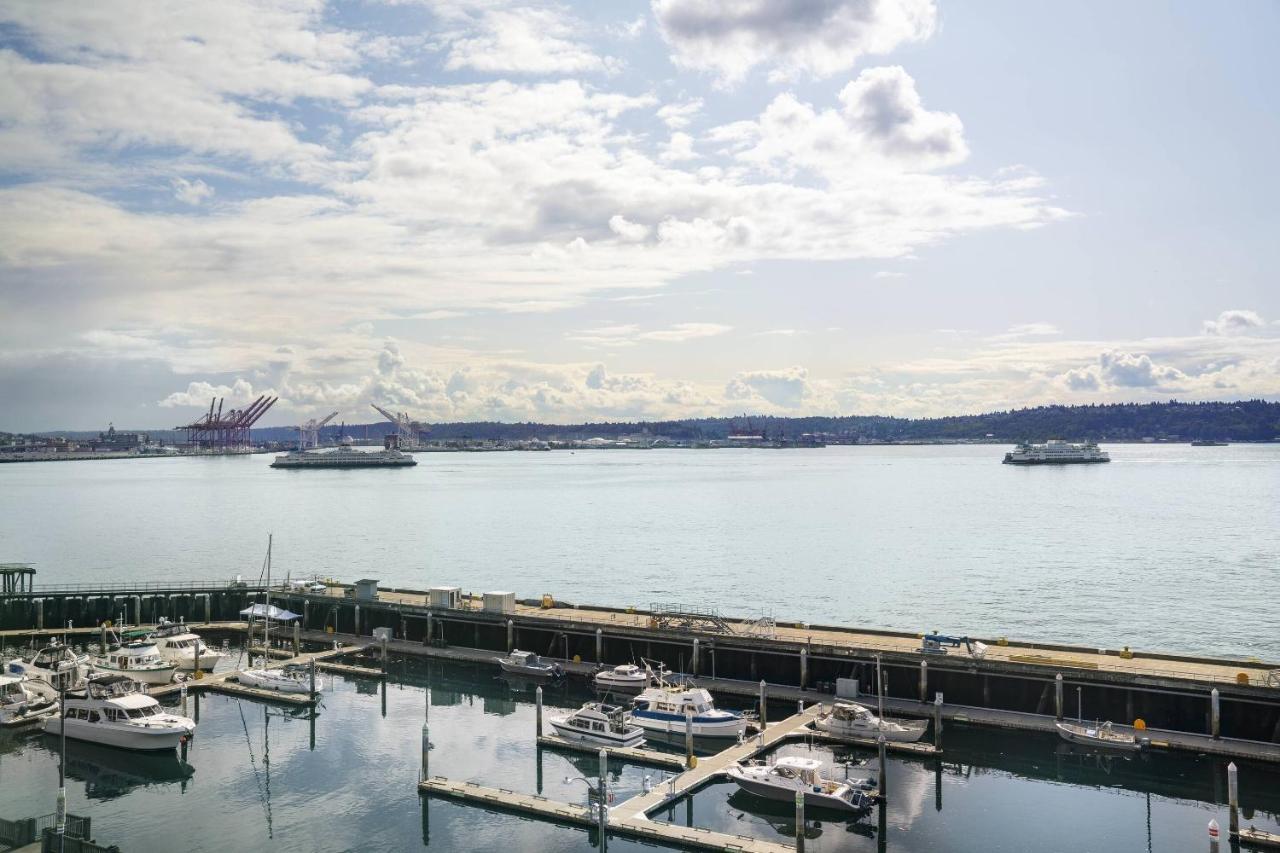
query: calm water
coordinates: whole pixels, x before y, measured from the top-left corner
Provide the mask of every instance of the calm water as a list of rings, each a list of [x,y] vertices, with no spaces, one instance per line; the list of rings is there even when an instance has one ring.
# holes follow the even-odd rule
[[[395,668],[390,685],[334,678],[313,727],[307,714],[211,694],[200,700],[198,732],[184,763],[176,754],[149,757],[73,742],[68,747],[70,812],[92,817],[96,838],[131,852],[172,850],[174,833],[182,831],[181,848],[193,851],[276,850],[585,851],[596,845],[595,834],[440,800],[420,801],[415,787],[420,758],[420,731],[430,691],[431,773],[576,802],[584,801],[584,786],[565,777],[594,776],[597,760],[537,749],[532,740],[535,718],[531,685],[502,680],[494,666],[417,664]],[[1057,738],[984,732],[953,725],[947,728],[945,762],[889,761],[890,801],[882,828],[875,813],[859,821],[810,814],[807,849],[819,853],[1048,851],[1110,853],[1205,850],[1205,825],[1212,816],[1226,824],[1223,764],[1203,757],[1158,755],[1127,760],[1072,753]],[[654,818],[780,841],[794,838],[793,812],[743,795],[732,784],[713,784]],[[0,817],[51,813],[57,789],[57,742],[40,735],[22,739],[0,733]],[[1246,820],[1279,830],[1280,777],[1275,770],[1244,764],[1239,775]],[[783,750],[812,755],[830,764],[829,775],[874,773],[872,753],[832,751],[795,744]],[[619,800],[640,792],[646,774],[661,782],[662,772],[615,763],[609,777]],[[584,685],[573,683],[547,689],[548,706],[573,707],[588,697]],[[658,849],[613,837],[609,849],[623,853]]]
[[[420,455],[412,470],[282,471],[269,469],[270,456],[0,465],[0,561],[32,561],[42,582],[257,576],[268,531],[275,532],[275,570],[419,586],[446,585],[616,605],[685,602],[742,615],[770,614],[787,619],[1140,648],[1280,658],[1273,598],[1280,572],[1280,445],[1187,446],[1113,445],[1111,465],[1022,469],[998,464],[1005,447],[835,447],[818,450],[618,451]]]

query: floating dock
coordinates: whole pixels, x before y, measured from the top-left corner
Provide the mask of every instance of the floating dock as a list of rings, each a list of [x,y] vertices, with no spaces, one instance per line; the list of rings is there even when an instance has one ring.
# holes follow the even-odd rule
[[[639,747],[603,747],[610,759],[682,772],[685,770],[684,758],[678,755]],[[539,746],[558,750],[597,755],[602,747],[599,745],[570,740],[556,736],[540,735],[537,740]]]

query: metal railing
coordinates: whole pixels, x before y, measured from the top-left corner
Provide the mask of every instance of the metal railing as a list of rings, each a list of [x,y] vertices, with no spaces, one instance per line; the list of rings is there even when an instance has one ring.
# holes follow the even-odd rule
[[[258,581],[230,580],[191,581],[156,581],[146,582],[51,584],[36,585],[29,591],[18,595],[33,596],[74,593],[89,594],[127,594],[173,592],[243,590],[262,591],[266,585]]]

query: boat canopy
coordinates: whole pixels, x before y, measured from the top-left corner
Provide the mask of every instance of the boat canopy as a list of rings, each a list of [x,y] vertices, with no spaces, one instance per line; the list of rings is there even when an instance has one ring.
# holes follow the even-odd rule
[[[276,621],[289,621],[300,618],[300,615],[277,607],[273,605],[267,605],[260,603],[255,603],[250,607],[240,611],[241,616],[252,616],[256,618],[269,618]]]

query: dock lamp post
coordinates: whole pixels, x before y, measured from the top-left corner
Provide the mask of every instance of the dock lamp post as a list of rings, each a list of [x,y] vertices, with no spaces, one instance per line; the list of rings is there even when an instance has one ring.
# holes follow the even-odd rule
[[[601,748],[599,752],[600,768],[600,775],[598,780],[594,780],[584,777],[564,777],[565,783],[582,782],[587,786],[589,794],[589,800],[593,794],[597,801],[597,819],[601,853],[607,852],[607,826],[608,822],[607,783],[607,749]]]

